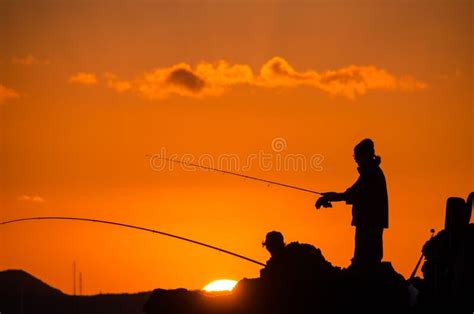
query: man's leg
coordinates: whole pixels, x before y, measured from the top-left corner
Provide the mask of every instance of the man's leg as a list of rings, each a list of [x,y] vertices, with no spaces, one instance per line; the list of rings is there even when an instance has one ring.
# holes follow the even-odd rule
[[[367,248],[366,247],[365,234],[364,229],[360,227],[356,227],[355,234],[355,238],[354,255],[352,259],[352,265],[356,266],[360,266],[364,264],[364,257],[366,256],[366,252]]]
[[[383,228],[371,228],[357,227],[355,235],[355,243],[354,256],[352,260],[352,264],[362,266],[371,267],[376,265],[380,263],[383,257]]]
[[[373,241],[374,257],[373,255],[374,260],[377,264],[381,262],[383,258],[383,228],[375,228],[373,231]]]

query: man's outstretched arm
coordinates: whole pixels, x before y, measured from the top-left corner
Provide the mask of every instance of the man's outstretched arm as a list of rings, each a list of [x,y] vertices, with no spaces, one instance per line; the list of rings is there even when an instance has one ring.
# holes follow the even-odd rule
[[[352,204],[355,196],[359,193],[364,183],[363,177],[359,177],[357,181],[350,187],[344,192],[340,193],[334,192],[330,192],[322,193],[322,196],[317,200],[315,205],[318,210],[322,206],[326,208],[332,206],[331,202],[345,201],[348,204]]]
[[[318,210],[321,206],[322,206],[326,208],[331,207],[333,207],[332,206],[331,202],[344,201],[346,201],[346,194],[344,193],[330,192],[325,192],[327,193],[323,193],[321,197],[317,200],[315,205]]]

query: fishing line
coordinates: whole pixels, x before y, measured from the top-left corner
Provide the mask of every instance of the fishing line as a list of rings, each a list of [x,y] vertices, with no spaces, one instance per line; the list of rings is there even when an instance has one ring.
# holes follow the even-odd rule
[[[181,161],[176,159],[172,159],[155,155],[150,158],[155,158],[184,165],[189,166],[193,166],[201,169],[214,171],[219,172],[226,174],[240,177],[253,180],[284,187],[301,191],[314,194],[322,195],[324,193],[300,187],[279,182],[264,179],[252,176],[242,174],[221,169],[210,167],[192,163]]]
[[[50,216],[41,216],[39,217],[33,217],[23,218],[1,222],[0,221],[0,225],[4,225],[28,221],[37,220],[66,220],[81,221],[97,223],[113,225],[121,227],[129,228],[153,233],[169,237],[188,242],[221,252],[253,263],[262,266],[266,266],[265,264],[255,260],[233,252],[208,244],[198,241],[194,240],[184,237],[161,231],[153,229],[122,223],[110,221],[94,219],[86,218],[72,217]]]

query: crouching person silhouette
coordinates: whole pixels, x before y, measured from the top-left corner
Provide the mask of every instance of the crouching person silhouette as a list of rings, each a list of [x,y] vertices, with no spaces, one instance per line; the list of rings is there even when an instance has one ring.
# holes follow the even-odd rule
[[[381,158],[375,154],[374,144],[371,139],[364,139],[354,147],[354,158],[358,166],[359,177],[355,183],[343,193],[328,192],[318,199],[315,205],[318,210],[321,207],[332,207],[331,202],[342,201],[352,205],[352,225],[356,227],[355,236],[355,248],[351,267],[358,268],[368,269],[379,264],[383,257],[383,229],[388,228],[388,198],[385,178],[382,169],[380,168]]]
[[[272,231],[267,233],[265,241],[261,244],[267,249],[271,256],[269,260],[266,263],[266,267],[260,270],[260,277],[264,280],[280,280],[284,277],[286,262],[285,249],[285,245],[283,236],[280,232],[276,231]]]

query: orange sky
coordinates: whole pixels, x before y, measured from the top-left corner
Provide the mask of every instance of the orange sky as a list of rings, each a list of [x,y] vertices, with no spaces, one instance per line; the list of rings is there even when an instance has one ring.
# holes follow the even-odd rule
[[[119,6],[113,1],[1,1],[0,6],[0,170],[0,221],[35,215],[68,215],[112,220],[155,228],[217,245],[265,262],[268,256],[260,244],[268,230],[282,230],[288,242],[297,240],[317,245],[334,265],[347,266],[353,253],[353,231],[349,207],[343,204],[319,211],[314,210],[314,195],[208,172],[175,170],[152,171],[148,157],[164,148],[169,153],[192,156],[234,154],[242,160],[261,151],[273,157],[295,154],[324,156],[320,170],[259,169],[255,164],[244,173],[322,191],[342,191],[358,178],[351,149],[363,137],[373,137],[388,183],[390,207],[390,228],[385,234],[385,256],[404,276],[410,275],[430,228],[441,229],[444,222],[444,207],[447,196],[466,196],[474,188],[473,155],[473,10],[471,1],[211,1],[123,1]],[[130,292],[173,287],[200,288],[214,279],[258,276],[259,267],[220,253],[170,239],[115,227],[73,222],[29,222],[0,228],[0,270],[21,268],[69,294],[72,290],[72,264],[74,259],[84,278],[84,293]],[[281,153],[271,149],[274,138],[283,138],[287,146]]]

